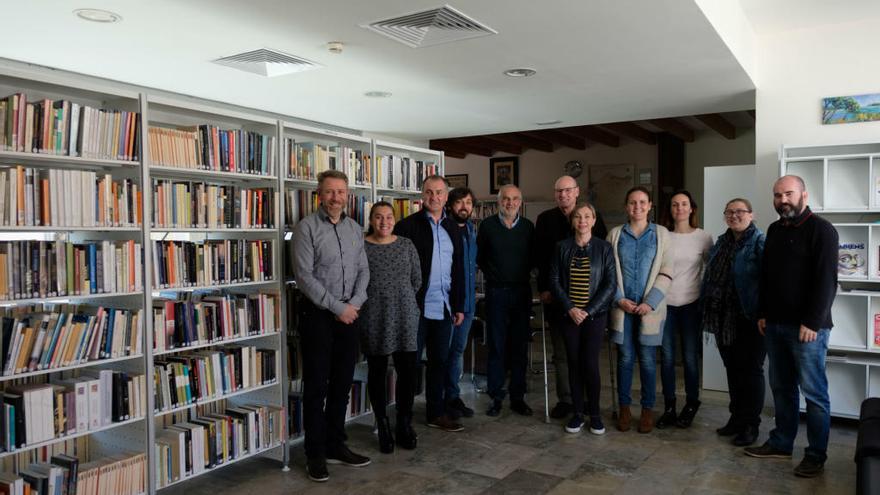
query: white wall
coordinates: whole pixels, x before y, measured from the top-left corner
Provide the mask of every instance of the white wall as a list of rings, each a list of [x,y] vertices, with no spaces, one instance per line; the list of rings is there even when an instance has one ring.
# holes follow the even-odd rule
[[[876,63],[877,34],[875,21],[831,25],[758,37],[758,81],[756,95],[756,159],[757,166],[756,197],[767,199],[754,205],[759,216],[759,225],[765,227],[776,217],[771,204],[771,184],[779,175],[777,152],[781,145],[830,144],[880,141],[880,122],[828,125],[821,125],[821,99],[825,97],[880,92],[880,64]]]
[[[737,129],[737,140],[727,140],[713,131],[704,131],[698,134],[694,142],[687,145],[685,151],[685,188],[693,194],[695,200],[700,207],[701,218],[705,218],[705,214],[721,216],[720,211],[708,211],[703,207],[706,203],[704,196],[704,171],[705,167],[744,165],[754,164],[755,156],[755,129]],[[736,194],[742,196],[746,196],[747,190]]]

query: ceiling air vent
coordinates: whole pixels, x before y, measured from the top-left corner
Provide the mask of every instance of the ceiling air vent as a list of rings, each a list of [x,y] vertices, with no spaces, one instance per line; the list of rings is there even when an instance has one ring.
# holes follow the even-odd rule
[[[449,42],[497,34],[495,30],[469,17],[448,5],[436,8],[361,25],[361,27],[368,29],[411,47],[416,48],[435,45]]]
[[[324,67],[315,62],[276,50],[263,48],[213,60],[214,63],[257,74],[267,77],[272,77]]]

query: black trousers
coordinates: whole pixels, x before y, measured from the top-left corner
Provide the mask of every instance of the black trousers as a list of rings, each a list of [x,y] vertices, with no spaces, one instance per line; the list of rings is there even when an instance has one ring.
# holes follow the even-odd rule
[[[565,343],[568,366],[568,373],[573,404],[576,412],[584,413],[589,416],[598,416],[600,412],[599,403],[601,386],[599,368],[599,357],[604,333],[607,326],[607,313],[603,313],[592,319],[586,319],[579,325],[575,324],[567,314],[559,320]],[[587,406],[585,409],[584,391],[586,387],[586,402]]]
[[[398,417],[404,416],[411,417],[413,405],[417,370],[416,363],[416,351],[410,352],[396,352],[391,355],[397,376],[395,387],[395,403]],[[389,355],[367,356],[368,370],[368,391],[371,404],[376,420],[388,416],[386,411],[388,400],[387,372]]]
[[[742,318],[738,318],[737,323],[736,336],[730,345],[719,345],[718,348],[726,369],[730,399],[729,408],[731,424],[741,427],[760,425],[761,420],[760,415],[764,405],[765,385],[763,366],[766,355],[766,348],[764,338],[758,331],[756,322]]]
[[[310,459],[325,458],[328,451],[332,451],[343,445],[347,438],[344,430],[346,413],[358,351],[358,332],[356,326],[344,324],[336,319],[334,314],[327,310],[319,309],[310,302],[304,301],[304,324],[300,330],[301,352],[303,363],[303,413],[305,441],[305,454]]]

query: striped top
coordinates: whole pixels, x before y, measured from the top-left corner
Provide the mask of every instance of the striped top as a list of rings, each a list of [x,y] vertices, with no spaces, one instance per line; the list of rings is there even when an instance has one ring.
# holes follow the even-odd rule
[[[587,256],[580,256],[576,254],[572,259],[569,269],[570,273],[569,298],[574,306],[580,308],[585,308],[589,301],[589,294],[591,270],[590,258]]]

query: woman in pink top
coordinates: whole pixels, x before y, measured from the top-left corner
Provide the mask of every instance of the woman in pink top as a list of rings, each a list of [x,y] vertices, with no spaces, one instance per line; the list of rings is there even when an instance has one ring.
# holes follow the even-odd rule
[[[666,226],[670,232],[670,245],[675,267],[673,281],[667,293],[667,317],[665,322],[661,350],[662,361],[661,378],[664,400],[664,412],[656,424],[657,429],[676,425],[684,429],[690,426],[700,405],[699,396],[699,358],[701,350],[701,337],[699,303],[700,289],[704,262],[713,243],[711,235],[697,227],[697,205],[688,191],[682,189],[672,196],[668,205],[669,219]],[[686,397],[686,404],[679,414],[676,413],[676,394],[675,353],[680,341],[682,351]]]

